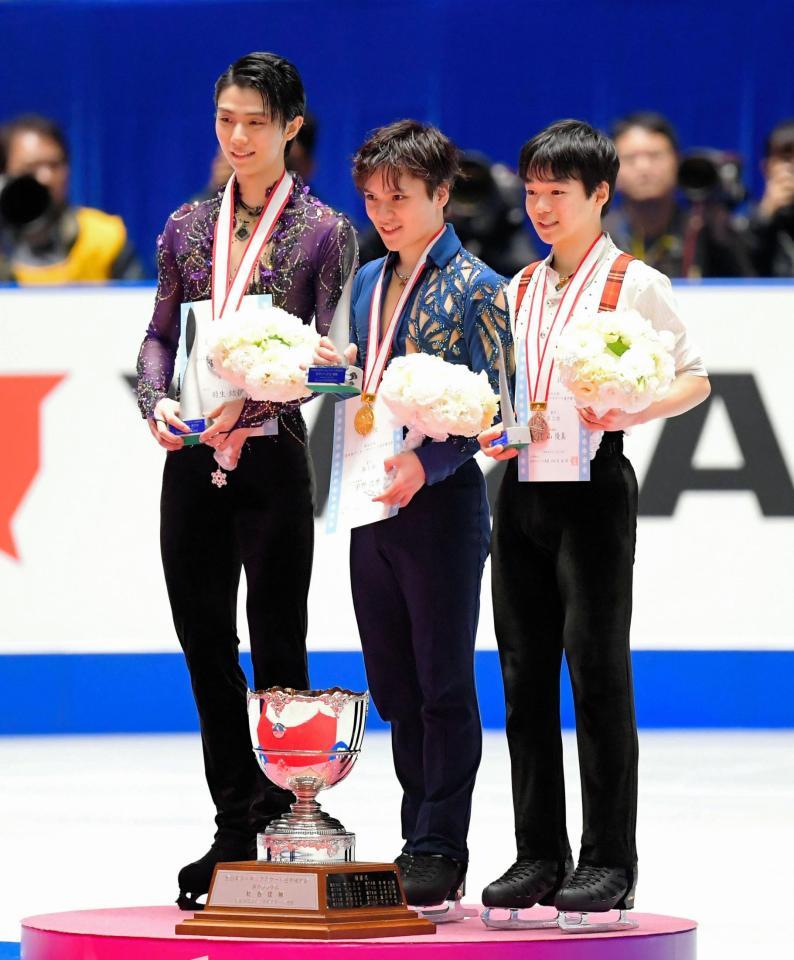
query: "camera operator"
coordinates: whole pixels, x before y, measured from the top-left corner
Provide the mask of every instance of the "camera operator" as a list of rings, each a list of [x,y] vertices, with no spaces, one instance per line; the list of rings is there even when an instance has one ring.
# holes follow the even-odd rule
[[[772,130],[766,141],[762,169],[765,179],[764,195],[750,217],[749,236],[754,265],[759,275],[769,277],[794,277],[794,118],[780,123]]]
[[[755,275],[747,246],[732,220],[731,208],[744,198],[737,159],[712,151],[700,151],[681,160],[676,133],[669,121],[656,112],[633,113],[618,122],[611,133],[621,162],[617,182],[618,205],[605,218],[604,225],[616,244],[670,277],[734,277]]]
[[[476,151],[464,151],[460,159],[461,174],[456,182],[445,210],[445,219],[453,225],[462,244],[472,253],[497,272],[505,276],[512,276],[528,262],[536,258],[536,253],[525,227],[526,220],[524,211],[525,193],[523,182],[505,165],[491,162],[488,157]],[[385,249],[376,231],[370,229],[363,232],[359,239],[360,260],[362,264],[385,254]]]
[[[37,115],[25,115],[12,120],[0,129],[0,280],[12,280],[24,285],[57,284],[115,279],[140,279],[144,274],[128,240],[122,219],[92,208],[71,206],[68,201],[69,160],[68,147],[63,133],[53,121]]]

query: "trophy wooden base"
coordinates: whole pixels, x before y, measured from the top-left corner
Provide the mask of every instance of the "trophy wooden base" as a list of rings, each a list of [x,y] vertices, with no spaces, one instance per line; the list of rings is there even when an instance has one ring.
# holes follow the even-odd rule
[[[392,863],[277,863],[261,861],[236,862],[216,865],[205,909],[175,926],[175,933],[194,936],[317,939],[323,940],[423,935],[436,933],[435,925],[407,907],[396,866]]]

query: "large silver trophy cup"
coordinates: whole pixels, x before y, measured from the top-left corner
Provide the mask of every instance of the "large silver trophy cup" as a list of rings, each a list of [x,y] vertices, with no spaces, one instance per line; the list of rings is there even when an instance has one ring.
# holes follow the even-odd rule
[[[258,836],[258,860],[216,864],[205,910],[176,925],[176,933],[190,936],[323,939],[327,940],[434,934],[435,925],[408,907],[395,863],[354,862],[354,835],[320,808],[315,795],[347,777],[361,750],[369,695],[340,689],[309,691],[274,688],[248,694],[248,715],[254,751],[263,772],[274,784],[294,792],[297,798],[290,810]]]
[[[316,799],[318,793],[342,781],[351,771],[359,755],[363,738],[369,697],[367,692],[359,693],[337,688],[317,691],[299,691],[277,687],[267,690],[248,693],[248,717],[254,752],[262,771],[273,783],[294,793],[297,799],[286,814],[271,823],[258,838],[258,860],[274,862],[342,862],[354,860],[355,835],[347,831],[340,822],[322,810]]]

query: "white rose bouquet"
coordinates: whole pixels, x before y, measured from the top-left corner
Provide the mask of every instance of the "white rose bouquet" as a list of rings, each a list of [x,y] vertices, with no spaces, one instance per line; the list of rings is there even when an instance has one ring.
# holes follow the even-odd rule
[[[310,365],[319,336],[313,328],[306,325],[297,317],[277,307],[268,307],[238,311],[225,316],[211,325],[208,341],[208,352],[215,371],[219,376],[244,389],[251,398],[258,401],[289,402],[311,395],[305,384],[305,368]]]
[[[578,407],[589,406],[600,416],[610,409],[616,408],[630,413],[639,412],[667,393],[675,377],[675,364],[671,351],[674,345],[674,335],[669,331],[658,331],[635,310],[598,313],[571,321],[559,337],[554,357],[562,382],[573,393]]]
[[[430,354],[416,353],[392,359],[383,376],[379,393],[390,410],[410,430],[405,442],[407,449],[418,446],[424,436],[441,441],[451,435],[473,437],[492,423],[498,409],[498,396],[492,390],[487,374],[483,371],[475,373],[463,364],[453,364]]]

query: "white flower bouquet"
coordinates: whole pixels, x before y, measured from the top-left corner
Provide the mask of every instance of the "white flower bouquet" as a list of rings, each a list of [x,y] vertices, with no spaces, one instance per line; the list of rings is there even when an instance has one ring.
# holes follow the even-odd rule
[[[671,351],[674,345],[674,335],[669,331],[659,331],[635,310],[598,313],[571,321],[557,341],[555,359],[563,384],[572,392],[579,407],[589,406],[600,416],[613,407],[628,412],[639,412],[667,393],[675,377],[675,364]]]
[[[463,364],[453,364],[430,354],[416,353],[392,359],[383,376],[379,393],[390,410],[410,430],[406,440],[406,448],[416,447],[424,436],[441,441],[451,435],[473,437],[491,425],[498,409],[498,396],[492,390],[487,374],[483,371],[475,373]]]
[[[305,384],[305,368],[310,365],[319,336],[313,328],[304,324],[301,319],[279,308],[271,307],[243,310],[222,317],[211,325],[208,341],[208,351],[214,370],[219,376],[244,389],[251,398],[258,401],[289,402],[311,395]]]

